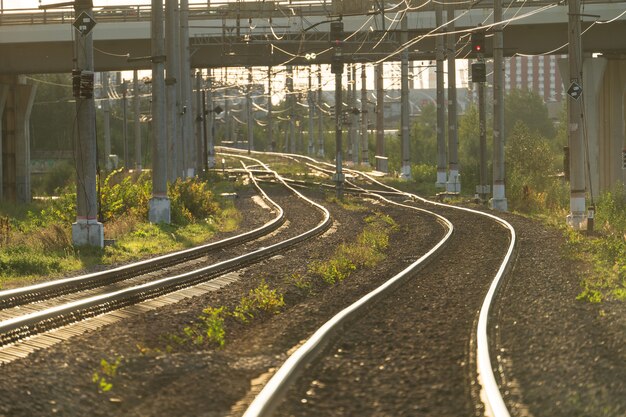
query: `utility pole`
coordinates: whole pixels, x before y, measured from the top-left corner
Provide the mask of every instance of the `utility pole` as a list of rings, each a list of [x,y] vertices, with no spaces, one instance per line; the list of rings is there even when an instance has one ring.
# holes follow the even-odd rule
[[[103,93],[103,105],[104,121],[103,119],[104,127],[104,152],[105,168],[107,173],[113,170],[112,164],[110,159],[111,149],[110,113],[109,86],[110,73],[106,72],[102,73],[104,95]]]
[[[196,141],[195,139],[196,150],[195,154],[197,155],[196,160],[196,164],[199,172],[204,169],[206,170],[206,155],[204,155],[205,142],[204,139],[207,134],[202,132],[206,127],[206,123],[203,122],[204,118],[204,112],[202,82],[202,74],[201,70],[196,71],[195,83],[195,95],[196,99],[195,114],[196,114],[195,121],[195,133]]]
[[[583,122],[582,118],[583,114],[582,102],[579,95],[569,93],[584,91],[582,71],[583,67],[583,60],[581,50],[580,0],[568,0],[568,7],[568,52],[569,84],[567,104],[568,108],[568,135],[570,182],[570,212],[567,218],[567,224],[575,230],[581,230],[586,228],[586,187],[584,166],[585,162],[584,145],[582,131]]]
[[[315,152],[314,145],[314,103],[312,87],[312,69],[309,65],[308,74],[308,85],[307,98],[309,109],[308,139],[308,155],[313,156]]]
[[[248,82],[246,90],[246,104],[247,116],[248,152],[249,154],[254,148],[253,122],[252,101],[251,96],[252,80],[252,69],[250,66],[248,69]]]
[[[336,153],[336,171],[333,179],[336,184],[336,194],[338,199],[343,199],[344,176],[342,170],[342,127],[341,123],[342,111],[342,77],[344,64],[342,55],[343,29],[343,22],[339,21],[332,21],[330,30],[332,44],[334,44],[333,59],[331,66],[331,71],[335,76],[335,131]]]
[[[193,177],[196,171],[202,168],[196,165],[198,158],[193,157],[196,152],[196,146],[194,146],[195,138],[193,127],[192,94],[192,74],[190,61],[189,40],[189,7],[188,0],[180,0],[179,37],[180,59],[180,73],[181,117],[182,124],[181,135],[182,144],[184,151],[184,165],[185,171],[184,176]]]
[[[128,143],[128,120],[127,113],[128,115],[127,106],[127,96],[128,88],[126,80],[122,80],[121,89],[122,89],[123,105],[123,120],[122,124],[123,138],[123,152],[124,166],[124,170],[128,170],[130,165]]]
[[[447,181],[447,162],[446,131],[445,127],[446,119],[445,94],[444,82],[445,76],[444,70],[445,48],[444,42],[445,40],[445,30],[443,27],[436,38],[436,70],[437,124],[437,176],[435,188],[445,189]],[[435,4],[436,22],[436,27],[441,28],[443,24],[443,5],[440,3]]]
[[[493,74],[493,97],[494,107],[493,114],[493,193],[491,203],[491,208],[502,211],[507,211],[507,200],[505,196],[505,178],[504,155],[504,71],[505,69],[503,59],[503,31],[501,22],[502,20],[502,0],[494,0],[494,29],[493,43],[494,47],[493,54],[494,69]]]
[[[322,74],[321,63],[318,67],[317,103],[318,111],[318,139],[319,143],[318,148],[318,156],[323,158],[325,155],[325,146],[323,118],[322,105]]]
[[[408,48],[404,47],[401,53],[401,147],[401,156],[402,160],[401,175],[403,179],[407,180],[411,178],[410,151],[409,122],[409,112],[410,114],[409,97]],[[401,21],[401,45],[405,46],[408,41],[408,30],[407,15],[405,11]]]
[[[134,124],[135,152],[135,169],[141,173],[142,167],[141,142],[140,100],[140,96],[138,75],[138,71],[134,69],[133,74],[133,102]]]
[[[295,104],[294,89],[293,70],[293,66],[289,65],[287,68],[287,81],[286,79],[288,97],[287,98],[287,102],[289,106],[289,147],[287,148],[291,154],[296,153],[295,122]]]
[[[382,62],[377,64],[376,69],[376,156],[380,158],[376,158],[376,170],[387,173],[388,168],[386,163],[383,163],[385,154],[384,120],[384,91],[383,87],[384,65]]]
[[[75,37],[76,67],[73,73],[73,85],[78,84],[78,91],[74,90],[76,101],[76,121],[77,125],[75,141],[76,145],[75,153],[77,180],[77,213],[76,222],[72,224],[72,239],[74,244],[79,246],[84,245],[100,247],[104,247],[104,231],[103,224],[98,221],[98,210],[96,186],[97,162],[95,122],[95,103],[93,95],[93,85],[94,81],[93,40],[91,30],[81,30],[85,24],[90,25],[93,29],[93,5],[91,0],[76,0],[74,3],[76,19],[75,26],[79,32]]]
[[[447,185],[446,189],[448,192],[459,193],[461,189],[459,174],[458,156],[457,107],[456,72],[456,35],[453,33],[448,33],[448,46],[447,50],[448,54],[448,129],[448,165],[449,169]],[[447,12],[447,18],[450,22],[449,27],[451,32],[454,32],[454,24],[453,20],[455,16],[454,5],[449,5]]]
[[[163,0],[152,0],[152,10],[151,34],[152,50],[152,118],[153,122],[152,133],[152,176],[153,186],[152,197],[149,203],[149,221],[153,223],[170,223],[170,201],[167,195],[167,143],[165,113],[166,113],[164,67],[165,58],[163,28]]]
[[[182,168],[181,159],[182,154],[179,149],[178,124],[178,119],[177,82],[179,75],[179,48],[177,42],[177,30],[178,0],[165,0],[166,7],[165,24],[166,29],[165,46],[167,50],[166,71],[165,86],[166,84],[166,101],[167,109],[164,115],[166,118],[166,131],[168,155],[166,159],[167,165],[168,179],[172,184],[179,177]]]
[[[272,93],[272,89],[271,87],[273,79],[271,66],[268,66],[268,93],[267,106],[268,110],[267,115],[267,124],[268,140],[269,150],[275,153],[276,149],[276,144],[275,139],[273,135],[273,112]]]
[[[368,120],[367,97],[366,74],[366,65],[361,63],[361,154],[361,163],[366,166],[369,166],[368,132]]]

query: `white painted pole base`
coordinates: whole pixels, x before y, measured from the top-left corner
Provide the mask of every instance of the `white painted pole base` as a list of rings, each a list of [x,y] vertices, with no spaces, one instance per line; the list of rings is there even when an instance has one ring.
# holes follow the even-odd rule
[[[566,218],[566,222],[568,226],[575,230],[587,230],[587,216],[585,204],[586,204],[584,196],[571,196],[570,199],[570,214]]]
[[[438,171],[437,174],[437,179],[435,185],[435,187],[440,189],[444,189],[446,188],[447,178],[447,173],[444,169],[443,171]]]
[[[493,197],[490,201],[490,206],[492,209],[505,212],[508,211],[508,205],[507,200],[505,196],[505,186],[502,184],[493,184]]]
[[[402,179],[407,180],[411,179],[411,168],[410,164],[404,164],[402,167],[401,171],[401,175]]]
[[[152,197],[149,202],[149,221],[152,223],[164,223],[169,224],[171,221],[171,211],[170,202],[169,198],[165,197]]]
[[[96,220],[76,219],[78,220],[72,224],[72,241],[75,246],[83,246],[104,247],[104,225]]]
[[[450,170],[450,174],[449,175],[448,180],[446,183],[446,191],[449,192],[456,193],[460,193],[461,189],[460,177],[458,171],[459,170]]]

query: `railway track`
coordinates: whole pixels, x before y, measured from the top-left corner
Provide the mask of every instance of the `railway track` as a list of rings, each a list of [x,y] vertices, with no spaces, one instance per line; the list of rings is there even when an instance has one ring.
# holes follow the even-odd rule
[[[449,220],[449,232],[432,250],[382,286],[340,312],[326,323],[293,354],[268,382],[246,411],[244,417],[279,415],[356,415],[364,413],[386,415],[474,415],[509,416],[492,369],[488,333],[490,308],[503,276],[510,265],[515,245],[515,231],[507,222],[489,214],[427,201],[384,185],[373,178],[355,171],[344,170],[354,178],[346,181],[347,191],[365,193],[380,199],[394,196],[421,210],[432,210]],[[309,167],[330,175],[333,171],[311,159],[292,155],[287,158],[306,159]],[[401,311],[411,311],[410,304],[417,304],[410,317],[398,318],[395,312],[398,305],[404,306]],[[432,404],[432,398],[457,398],[444,404]],[[367,316],[355,322],[355,316],[360,316],[367,310]],[[378,338],[372,338],[372,333],[381,333]],[[283,395],[288,398],[281,404]]]
[[[284,182],[279,189],[273,189],[273,199],[257,184],[254,171],[243,165],[265,200],[275,208],[276,216],[262,227],[215,243],[100,273],[46,283],[0,293],[0,350],[0,361],[9,362],[13,359],[24,356],[19,345],[21,341],[37,334],[127,306],[221,276],[229,272],[270,257],[322,232],[330,226],[330,216],[325,208],[301,195]],[[284,221],[289,222],[295,213],[285,214],[278,203],[274,201],[293,197],[285,194],[285,190],[299,196],[300,210],[320,213],[307,216],[308,221],[292,222],[289,232],[281,231],[280,235],[270,236]],[[257,160],[257,169],[265,175],[278,176]],[[224,282],[219,282],[217,286],[229,283],[229,278],[224,278]],[[25,350],[30,351],[39,346],[33,345]],[[223,248],[229,248],[228,253],[224,252]]]

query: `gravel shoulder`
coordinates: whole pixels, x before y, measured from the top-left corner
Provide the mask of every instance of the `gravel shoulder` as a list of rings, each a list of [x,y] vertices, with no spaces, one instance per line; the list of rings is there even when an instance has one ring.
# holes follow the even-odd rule
[[[400,210],[385,209],[378,203],[364,200],[365,211],[352,211],[333,203],[324,202],[330,209],[336,226],[319,238],[301,245],[286,255],[272,258],[256,268],[248,268],[238,281],[218,291],[171,305],[71,339],[0,368],[0,416],[189,416],[240,416],[255,390],[269,376],[268,372],[283,362],[291,349],[297,346],[323,322],[344,306],[373,288],[392,272],[406,266],[408,258],[415,258],[415,248],[405,243],[427,237],[426,224]],[[585,267],[569,261],[563,249],[564,239],[558,231],[519,216],[504,215],[516,228],[520,241],[517,261],[496,310],[499,324],[496,336],[501,349],[499,362],[507,389],[506,399],[514,416],[622,416],[626,414],[626,322],[626,308],[621,304],[592,305],[576,301],[580,273]],[[372,270],[359,272],[338,285],[330,286],[318,282],[309,290],[297,288],[291,278],[296,274],[305,274],[311,261],[330,259],[338,244],[353,240],[365,224],[365,217],[375,211],[384,211],[402,226],[392,237],[388,258]],[[209,346],[184,345],[167,352],[168,335],[177,334],[196,319],[207,306],[232,308],[262,281],[284,293],[286,306],[281,314],[260,317],[245,325],[227,321],[226,345],[220,349]],[[103,359],[113,363],[117,357],[121,360],[111,391],[101,392],[91,378]],[[465,407],[451,408],[448,415],[468,415]],[[364,408],[360,415],[396,415],[389,410],[379,414]],[[246,215],[254,218],[263,210],[252,205]],[[427,317],[418,311],[405,311],[416,320]],[[433,401],[450,401],[450,397],[435,397]],[[323,201],[324,195],[312,193]],[[410,302],[401,308],[411,308]]]

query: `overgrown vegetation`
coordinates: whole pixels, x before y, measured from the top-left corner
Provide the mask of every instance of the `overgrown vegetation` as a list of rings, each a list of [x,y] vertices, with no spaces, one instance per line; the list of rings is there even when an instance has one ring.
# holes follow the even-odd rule
[[[316,276],[320,277],[326,283],[331,285],[344,280],[354,271],[360,268],[371,267],[381,261],[385,256],[384,252],[388,246],[390,233],[397,228],[397,224],[389,216],[378,213],[366,218],[367,225],[354,243],[345,243],[340,245],[337,249],[334,256],[330,260],[313,262],[309,267],[309,272]]]
[[[71,224],[76,220],[76,191],[70,187],[57,191],[58,197],[38,201],[26,206],[0,205],[0,214],[4,219],[0,224],[0,285],[25,285],[42,276],[52,276],[98,264],[110,265],[164,252],[178,250],[200,244],[208,240],[218,231],[231,231],[237,228],[241,217],[230,200],[217,198],[207,182],[196,178],[177,181],[171,185],[168,192],[171,202],[172,224],[150,224],[147,219],[149,202],[152,192],[150,175],[146,172],[130,174],[119,169],[110,174],[103,182],[101,189],[100,217],[104,224],[105,238],[114,242],[103,249],[73,247],[71,235]],[[210,183],[222,191],[234,191],[235,185],[219,183],[218,177],[213,177]]]

